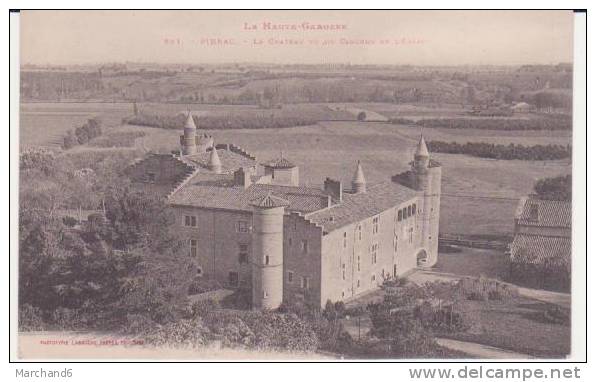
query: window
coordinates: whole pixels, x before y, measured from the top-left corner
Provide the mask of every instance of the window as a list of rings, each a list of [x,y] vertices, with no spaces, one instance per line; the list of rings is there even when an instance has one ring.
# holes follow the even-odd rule
[[[343,247],[346,248],[347,244],[347,232],[344,232],[343,235]]]
[[[357,288],[361,287],[360,286],[360,281],[358,278],[357,283]]]
[[[376,264],[377,262],[377,261],[378,243],[376,243],[371,246],[371,260],[372,264]]]
[[[248,263],[248,245],[246,244],[239,244],[239,263],[241,264]]]
[[[343,299],[345,297],[345,293],[346,292],[342,291],[342,295],[341,295]]]
[[[229,272],[228,278],[228,282],[230,286],[235,287],[239,286],[238,285],[239,280],[238,273],[236,272]]]
[[[198,253],[198,241],[195,239],[191,239],[189,240],[190,250],[189,255],[194,258],[196,258]]]
[[[156,174],[152,172],[147,172],[146,175],[147,182],[151,183],[155,183],[156,179]]]
[[[264,257],[264,263],[265,265],[269,265],[269,256],[267,255],[265,256]]]
[[[346,279],[346,275],[345,264],[346,263],[342,264],[342,280],[345,280]]]
[[[357,259],[357,271],[360,272],[360,256],[358,256]]]
[[[404,207],[402,210],[402,214],[404,221],[407,217],[407,208]]]
[[[267,292],[263,290],[263,297],[264,299],[268,298],[268,293]]]
[[[378,233],[379,231],[379,224],[380,216],[377,216],[373,218],[373,227],[372,231],[373,235]]]
[[[292,238],[288,238],[288,245],[291,246],[292,246]]]
[[[246,233],[249,231],[248,228],[248,222],[246,221],[238,221],[237,226],[237,232],[242,233]]]
[[[408,217],[412,216],[412,207],[411,205],[407,207],[407,215]]]
[[[294,272],[290,271],[288,271],[288,278],[287,276],[288,283],[293,283]]]
[[[393,244],[394,250],[394,252],[397,252],[398,248],[398,235],[396,234],[394,234]]]
[[[413,242],[413,228],[409,228],[409,231],[408,229],[409,236],[408,240],[411,245]]]
[[[302,277],[301,284],[301,288],[307,290],[309,289],[309,278],[307,277]]]
[[[529,214],[528,219],[532,221],[538,221],[539,216],[538,205],[536,204],[531,204],[529,207]]]
[[[307,240],[302,240],[301,244],[301,248],[302,252],[306,254],[307,252],[308,254],[308,244]]]
[[[376,275],[374,274],[372,275],[371,276],[371,283],[374,283],[376,280]]]
[[[197,267],[197,276],[201,277],[203,274],[203,272],[202,267],[198,266]]]
[[[398,216],[397,220],[400,221],[402,220],[402,211],[401,208],[398,212]]]
[[[359,240],[362,240],[362,232],[361,228],[362,228],[360,224],[358,227],[358,232]]]
[[[184,221],[184,225],[188,227],[196,227],[197,225],[197,218],[196,216],[192,216],[186,215]]]
[[[412,214],[414,215],[416,214],[417,208],[416,204],[413,204],[412,207]]]

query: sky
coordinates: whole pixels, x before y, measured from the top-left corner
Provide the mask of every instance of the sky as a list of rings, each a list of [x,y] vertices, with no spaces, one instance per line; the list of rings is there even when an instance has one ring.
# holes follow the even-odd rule
[[[488,65],[553,64],[573,61],[573,13],[569,11],[21,11],[21,63],[44,65],[94,64],[112,62],[203,63],[256,62],[317,64],[328,63],[419,65]]]

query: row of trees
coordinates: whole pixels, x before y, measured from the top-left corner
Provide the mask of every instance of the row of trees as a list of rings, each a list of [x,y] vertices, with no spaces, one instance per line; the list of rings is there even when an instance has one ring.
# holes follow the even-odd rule
[[[534,190],[537,197],[541,199],[548,200],[571,201],[572,195],[572,175],[571,174],[548,178],[544,178],[537,181],[534,186]]]
[[[268,112],[254,114],[248,114],[231,113],[224,115],[193,116],[196,125],[203,129],[254,129],[281,128],[311,125],[317,122],[316,118],[305,115],[288,115],[284,113]],[[182,113],[174,116],[168,115],[159,115],[143,113],[138,114],[124,119],[122,123],[168,129],[179,129],[184,125],[185,117]]]
[[[77,145],[81,145],[85,144],[94,138],[98,137],[102,135],[101,122],[100,118],[92,118],[87,120],[87,122],[81,126],[78,127],[73,130],[69,130],[66,135],[63,139],[62,148],[66,150],[71,148]]]
[[[468,129],[499,130],[511,131],[514,130],[571,130],[572,126],[572,120],[570,115],[550,115],[539,118],[529,119],[483,118],[430,118],[417,120],[413,120],[404,118],[394,118],[390,120],[391,123],[398,124],[414,125],[422,127],[433,128]]]
[[[432,152],[455,154],[464,154],[484,158],[488,158],[506,160],[555,160],[569,158],[571,155],[571,146],[558,145],[554,144],[544,145],[536,145],[528,146],[512,143],[508,145],[478,142],[468,142],[464,144],[454,142],[434,141],[430,141],[427,148]]]

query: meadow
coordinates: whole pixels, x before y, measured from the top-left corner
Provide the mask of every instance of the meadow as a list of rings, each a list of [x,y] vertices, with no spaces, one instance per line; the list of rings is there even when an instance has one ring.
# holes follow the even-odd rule
[[[304,185],[319,186],[327,176],[338,178],[349,188],[356,161],[361,159],[367,180],[372,183],[385,180],[393,175],[408,169],[421,130],[410,126],[376,122],[336,121],[324,121],[311,126],[256,130],[204,130],[214,136],[216,143],[233,142],[254,154],[262,161],[276,157],[280,152],[300,166],[300,180]],[[531,192],[534,182],[541,178],[570,173],[571,169],[569,161],[506,161],[478,158],[455,154],[433,154],[434,158],[443,164],[443,196],[441,208],[441,231],[452,233],[501,235],[512,233],[513,217],[518,198]],[[169,152],[178,147],[180,131],[121,124],[122,118],[132,114],[131,103],[49,104],[22,104],[21,113],[21,145],[49,145],[68,130],[94,116],[102,117],[104,133],[117,132],[145,132],[145,136],[137,139],[137,147],[162,152]],[[569,131],[510,131],[443,129],[424,129],[425,139],[462,142],[485,142],[507,144],[568,144],[572,139]],[[253,106],[234,106],[171,104],[141,104],[140,108],[162,113],[177,113],[190,109],[196,113],[261,112]],[[325,105],[310,105],[310,109],[325,114]],[[357,104],[356,108],[366,110],[367,105]],[[333,105],[328,108],[337,111],[338,105]],[[96,151],[102,148],[92,147]]]

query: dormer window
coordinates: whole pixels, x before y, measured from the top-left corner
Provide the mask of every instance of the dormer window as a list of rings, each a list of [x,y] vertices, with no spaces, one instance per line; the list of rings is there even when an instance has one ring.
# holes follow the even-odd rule
[[[539,217],[538,205],[536,204],[530,204],[529,209],[529,214],[528,218],[529,220],[537,222]]]

